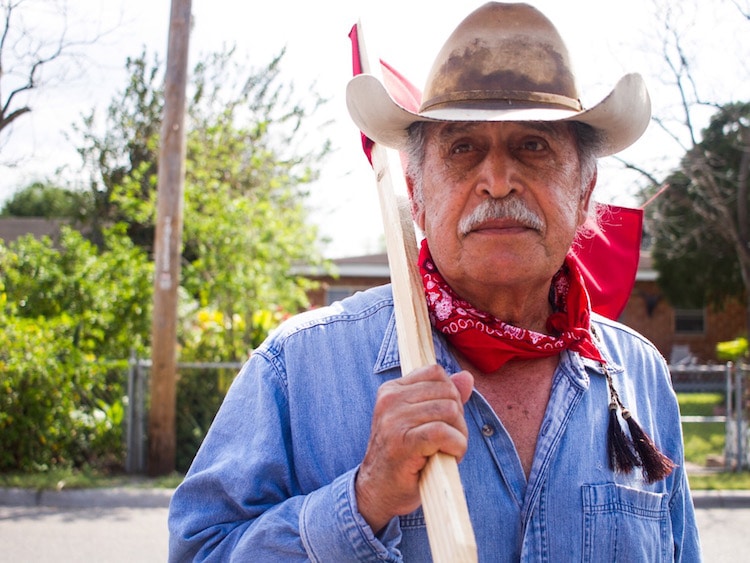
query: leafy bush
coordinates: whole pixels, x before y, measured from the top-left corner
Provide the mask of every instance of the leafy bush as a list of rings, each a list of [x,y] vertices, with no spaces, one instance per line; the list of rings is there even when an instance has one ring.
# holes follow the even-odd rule
[[[72,347],[67,337],[72,321],[70,317],[62,316],[54,320],[36,319],[6,319],[0,337],[0,470],[40,471],[56,467],[80,467],[87,464],[103,466],[120,463],[123,455],[122,436],[122,396],[121,375],[109,367],[94,364]]]
[[[717,343],[716,347],[717,359],[724,361],[736,361],[748,355],[748,338],[740,337],[734,340]]]
[[[56,245],[47,238],[37,240],[27,235],[6,246],[0,242],[0,471],[38,471],[58,467],[79,467],[89,464],[105,467],[121,465],[124,453],[123,436],[123,388],[125,365],[98,364],[97,357],[126,358],[128,349],[145,350],[150,322],[151,265],[142,251],[134,247],[122,231],[122,226],[107,232],[106,250],[101,250],[74,230],[64,228]]]

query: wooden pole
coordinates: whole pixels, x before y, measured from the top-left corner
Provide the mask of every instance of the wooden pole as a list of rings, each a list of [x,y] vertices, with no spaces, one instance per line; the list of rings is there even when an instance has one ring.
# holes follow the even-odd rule
[[[191,17],[191,0],[172,0],[171,5],[165,87],[165,98],[158,171],[157,220],[155,235],[155,261],[152,330],[152,368],[151,372],[147,472],[153,476],[164,475],[174,471],[176,455],[176,366],[177,292],[180,281],[180,265],[183,219],[183,193],[185,169],[185,117],[189,40]]]
[[[406,375],[417,368],[436,363],[432,334],[423,287],[418,269],[418,255],[413,223],[408,204],[399,205],[394,184],[399,183],[399,191],[405,193],[403,173],[394,172],[401,169],[396,160],[396,152],[374,143],[371,154],[373,168],[376,179],[383,222],[391,278],[402,375]],[[477,548],[456,459],[439,452],[430,457],[420,476],[420,493],[433,561],[440,563],[475,563],[478,559]],[[357,29],[361,68],[363,72],[370,73],[374,70],[369,62],[362,31],[362,25],[359,21]]]

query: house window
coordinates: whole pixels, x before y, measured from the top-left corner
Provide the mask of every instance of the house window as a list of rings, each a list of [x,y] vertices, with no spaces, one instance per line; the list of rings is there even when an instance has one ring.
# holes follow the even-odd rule
[[[675,334],[692,335],[705,334],[705,313],[703,309],[676,309],[674,317],[675,327]]]

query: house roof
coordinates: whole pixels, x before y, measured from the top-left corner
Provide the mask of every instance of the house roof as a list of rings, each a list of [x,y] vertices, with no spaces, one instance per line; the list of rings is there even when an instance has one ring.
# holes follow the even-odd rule
[[[41,238],[46,235],[56,240],[61,226],[68,221],[61,219],[53,219],[41,217],[5,217],[0,219],[0,238],[7,244],[14,241],[20,237],[27,234],[31,234],[36,238]]]
[[[333,267],[332,271],[334,276],[341,277],[382,278],[387,280],[390,276],[390,272],[389,268],[387,255],[384,253],[364,255],[349,257],[344,257],[330,260]],[[298,264],[293,267],[293,274],[315,277],[325,277],[331,275],[329,271],[317,266],[313,266],[306,264]]]
[[[377,254],[340,258],[333,261],[337,274],[342,277],[377,277],[390,278],[390,272],[387,254],[383,253]]]
[[[388,263],[388,259],[385,253],[365,255],[341,258],[332,260],[337,274],[342,277],[379,277],[388,278],[390,273]],[[653,265],[653,261],[649,250],[641,250],[639,259],[639,263],[635,281],[656,281],[658,274]],[[312,271],[306,273],[315,275]],[[320,271],[316,275],[321,275]]]

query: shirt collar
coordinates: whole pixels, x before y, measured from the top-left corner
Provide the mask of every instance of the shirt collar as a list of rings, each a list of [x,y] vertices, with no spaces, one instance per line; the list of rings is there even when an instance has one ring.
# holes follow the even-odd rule
[[[385,329],[383,338],[377,358],[373,369],[374,373],[379,374],[392,369],[400,367],[400,360],[398,348],[398,340],[397,336],[395,314],[392,312]],[[452,355],[448,350],[445,342],[442,336],[433,330],[432,333],[437,363],[443,367],[447,372],[452,373],[460,369]]]

